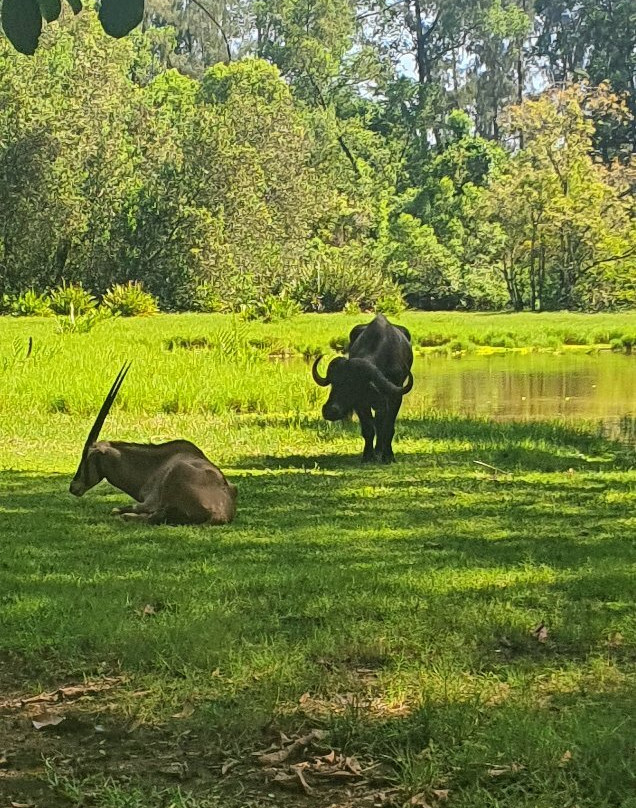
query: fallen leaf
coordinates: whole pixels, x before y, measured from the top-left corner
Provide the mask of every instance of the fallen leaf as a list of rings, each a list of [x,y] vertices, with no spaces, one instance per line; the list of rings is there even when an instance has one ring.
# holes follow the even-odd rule
[[[225,762],[222,766],[221,771],[222,776],[226,775],[228,771],[230,771],[233,767],[239,763],[239,761],[235,759],[230,759]]]
[[[26,803],[10,802],[11,808],[35,808],[35,804],[31,803]]]
[[[62,716],[46,712],[44,712],[32,717],[32,726],[37,730],[50,726],[57,726],[65,720],[65,716]]]
[[[175,761],[159,769],[160,772],[166,774],[177,777],[182,779],[186,776],[188,771],[188,767],[186,763]]]
[[[535,627],[532,631],[533,636],[541,643],[545,643],[548,637],[548,631],[543,621]]]
[[[511,773],[517,773],[525,768],[522,764],[513,763],[509,765],[501,766],[494,767],[488,770],[488,774],[492,777],[497,777]]]
[[[287,746],[279,750],[273,752],[260,755],[258,759],[260,764],[264,766],[270,766],[282,763],[301,748],[306,746],[316,740],[322,740],[327,734],[324,730],[314,729],[308,734],[295,740]]]
[[[442,801],[447,800],[449,796],[449,789],[436,789],[432,792],[438,801]]]
[[[146,604],[143,609],[142,611],[142,615],[145,616],[153,615],[157,614],[157,611],[155,607],[151,604]]]
[[[192,716],[194,712],[194,706],[189,703],[185,703],[181,711],[177,713],[172,715],[172,717],[177,719],[188,718]]]
[[[417,806],[417,808],[432,808],[428,802],[424,793],[420,793],[413,796],[411,798],[409,805],[413,806]]]
[[[572,752],[568,749],[561,757],[559,762],[559,766],[562,767],[566,766],[571,761],[572,757]]]
[[[313,789],[309,785],[305,779],[302,770],[302,766],[296,766],[291,768],[296,775],[304,792],[308,795],[313,793]]]

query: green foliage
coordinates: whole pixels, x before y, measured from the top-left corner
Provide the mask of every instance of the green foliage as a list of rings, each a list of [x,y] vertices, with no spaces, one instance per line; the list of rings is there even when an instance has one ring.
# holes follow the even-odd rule
[[[242,305],[239,310],[242,317],[246,320],[254,320],[258,319],[264,322],[273,322],[288,319],[297,315],[301,312],[300,306],[294,301],[282,295],[268,295],[261,301]]]
[[[102,304],[111,314],[125,317],[138,316],[149,316],[158,313],[158,307],[155,298],[149,293],[144,290],[141,283],[131,281],[126,284],[116,284],[106,292],[102,300]]]
[[[86,314],[95,308],[97,304],[96,298],[83,288],[82,284],[67,284],[64,282],[50,293],[50,308],[55,314],[80,316]]]
[[[410,307],[486,309],[613,309],[636,305],[636,262],[633,196],[633,160],[626,150],[635,102],[625,73],[631,59],[622,34],[610,44],[572,9],[593,50],[577,49],[574,63],[586,63],[596,76],[604,63],[599,46],[626,58],[607,67],[624,97],[611,84],[564,86],[510,108],[509,101],[524,98],[526,60],[533,58],[530,19],[536,17],[543,55],[556,71],[559,62],[545,54],[546,30],[572,44],[571,32],[555,32],[545,6],[527,8],[508,3],[421,5],[378,4],[370,18],[346,0],[297,0],[208,8],[213,20],[194,4],[147,0],[144,30],[120,42],[109,39],[91,9],[74,19],[56,0],[37,2],[38,19],[61,19],[45,29],[46,46],[28,60],[17,57],[5,38],[0,39],[0,295],[43,292],[71,277],[99,297],[114,285],[138,279],[164,310],[234,311],[257,317],[283,316],[265,299],[282,297],[308,311],[400,310],[400,294]],[[104,0],[99,15],[112,33],[120,34],[140,16],[140,1]],[[9,31],[23,22],[33,5],[4,0],[2,7]],[[422,31],[431,53],[412,51],[417,75],[403,76],[403,58]],[[624,20],[626,5],[619,0],[612,11],[593,10],[582,4],[593,18]],[[459,30],[472,59],[465,69],[458,66],[455,46]],[[226,47],[257,58],[228,59],[219,26],[231,35]]]
[[[320,243],[314,243],[311,250],[293,275],[291,295],[305,311],[328,312],[341,311],[348,306],[350,311],[361,310],[372,310],[380,299],[396,301],[399,296],[399,291],[383,270],[379,263],[368,250],[359,247],[343,248],[330,247]]]
[[[38,294],[32,289],[11,299],[10,306],[11,313],[16,316],[48,316],[52,314],[49,295],[45,294]]]
[[[205,313],[210,313],[221,312],[227,309],[218,292],[208,283],[198,284],[196,288],[192,305],[193,310]]]
[[[399,316],[406,308],[401,292],[397,289],[392,293],[388,293],[381,296],[377,299],[374,307],[374,311],[390,316]]]

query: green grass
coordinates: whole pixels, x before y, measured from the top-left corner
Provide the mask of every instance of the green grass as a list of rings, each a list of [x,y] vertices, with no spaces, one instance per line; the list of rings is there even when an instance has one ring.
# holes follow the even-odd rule
[[[422,403],[408,409],[398,425],[397,464],[391,468],[359,466],[361,444],[357,424],[327,425],[317,417],[325,393],[312,387],[305,364],[274,362],[247,347],[247,338],[274,338],[287,345],[313,341],[321,346],[356,318],[303,318],[277,326],[254,325],[233,347],[229,320],[188,315],[106,324],[85,335],[56,335],[51,321],[0,320],[0,679],[3,694],[26,696],[72,682],[113,680],[105,691],[56,707],[68,716],[59,729],[38,734],[24,720],[29,707],[0,708],[0,749],[7,748],[11,778],[0,764],[0,796],[7,801],[112,808],[302,805],[308,799],[263,782],[250,755],[278,736],[317,727],[328,730],[327,746],[381,765],[384,782],[367,789],[388,792],[399,806],[420,793],[434,806],[436,790],[447,790],[450,808],[551,808],[555,805],[634,808],[636,787],[634,687],[636,683],[636,546],[636,458],[632,449],[606,441],[582,427],[548,423],[506,424],[431,414]],[[128,355],[136,361],[103,436],[133,439],[187,437],[196,441],[240,488],[237,522],[215,529],[154,527],[125,524],[108,515],[126,496],[104,485],[77,501],[66,493],[88,426],[114,373]],[[341,786],[317,787],[311,805],[364,805]],[[164,343],[176,336],[210,338],[213,347],[171,350]],[[188,762],[189,775],[177,783],[163,760]],[[20,348],[33,335],[34,352],[26,362]],[[224,779],[219,768],[229,758],[238,761]],[[424,327],[415,314],[402,320],[415,330]],[[548,633],[543,643],[532,632],[543,621]],[[220,328],[229,347],[217,345]],[[492,472],[475,459],[508,473]],[[157,613],[143,616],[146,603]]]

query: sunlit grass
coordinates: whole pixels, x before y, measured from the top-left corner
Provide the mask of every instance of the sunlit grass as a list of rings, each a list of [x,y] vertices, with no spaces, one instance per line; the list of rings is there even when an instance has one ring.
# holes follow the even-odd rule
[[[358,425],[322,423],[306,365],[276,363],[257,355],[226,362],[216,350],[166,350],[164,340],[178,334],[202,335],[215,319],[185,317],[114,323],[114,329],[57,339],[43,322],[0,321],[0,361],[33,331],[34,355],[0,371],[0,530],[4,550],[0,566],[0,681],[9,691],[29,695],[41,688],[108,674],[124,678],[106,698],[98,721],[110,727],[162,725],[175,740],[187,729],[198,737],[192,751],[217,765],[231,755],[250,766],[250,751],[267,746],[274,730],[327,729],[332,746],[384,763],[406,802],[412,795],[448,789],[450,808],[592,806],[631,808],[636,787],[634,689],[636,682],[634,582],[636,574],[636,459],[632,449],[606,441],[581,426],[543,423],[509,424],[431,414],[422,404],[406,410],[398,425],[395,467],[361,467]],[[103,485],[78,502],[66,493],[90,421],[123,358],[132,355],[136,362],[106,429],[108,436],[135,439],[190,437],[203,447],[240,489],[236,523],[215,529],[131,526],[108,515],[126,496]],[[273,786],[253,785],[254,796],[237,796],[241,781],[216,777],[212,789],[188,780],[178,791],[168,776],[148,782],[143,768],[124,779],[107,780],[95,760],[81,761],[55,760],[42,776],[69,804],[229,806],[266,805]],[[326,348],[330,331],[328,318],[302,332]],[[243,401],[261,395],[263,410],[245,411]],[[162,403],[181,394],[188,407],[171,410]],[[46,406],[55,396],[68,402],[67,412]],[[543,622],[548,631],[542,643],[533,632]],[[144,605],[155,604],[156,614],[143,616]],[[224,409],[233,395],[242,406]]]

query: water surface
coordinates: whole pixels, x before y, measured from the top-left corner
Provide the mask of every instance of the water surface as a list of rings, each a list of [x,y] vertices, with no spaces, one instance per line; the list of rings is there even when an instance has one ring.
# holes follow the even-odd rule
[[[414,369],[416,382],[413,392],[405,401],[405,411],[418,412],[431,409],[442,412],[475,417],[485,417],[500,421],[561,420],[570,423],[596,423],[606,436],[636,443],[636,357],[602,352],[593,354],[504,354],[488,356],[469,355],[458,358],[432,356],[416,357]]]

